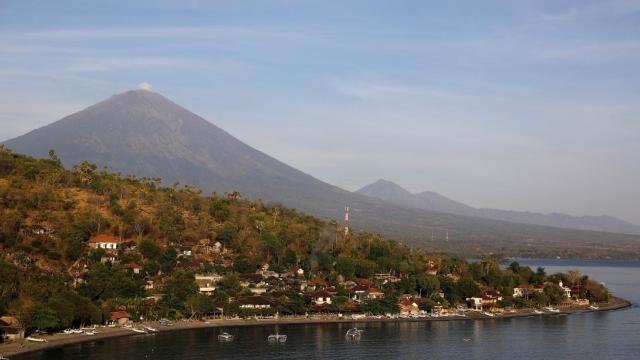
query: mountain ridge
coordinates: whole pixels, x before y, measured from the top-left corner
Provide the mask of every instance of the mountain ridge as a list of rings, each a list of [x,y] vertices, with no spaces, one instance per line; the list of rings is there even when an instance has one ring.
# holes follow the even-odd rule
[[[460,202],[451,199],[432,191],[425,191],[418,193],[412,193],[392,181],[380,179],[354,192],[380,199],[394,204],[412,207],[418,209],[442,212],[460,215],[512,222],[573,229],[623,233],[636,235],[640,233],[640,226],[608,215],[592,216],[578,216],[555,212],[545,214],[533,212],[484,208],[475,208]]]
[[[47,157],[50,149],[54,150],[65,166],[70,167],[85,160],[121,173],[147,177],[161,177],[166,185],[176,182],[192,185],[207,193],[238,191],[244,196],[269,202],[279,202],[285,205],[316,216],[338,220],[342,218],[344,205],[350,205],[352,210],[351,222],[354,229],[363,229],[384,234],[410,244],[451,252],[465,251],[470,248],[473,252],[497,252],[517,246],[525,250],[530,248],[523,245],[526,241],[552,242],[559,246],[568,240],[578,243],[636,242],[640,238],[621,234],[608,234],[536,226],[463,216],[399,206],[368,196],[347,191],[298,170],[244,143],[210,122],[154,92],[143,90],[136,90],[118,94],[48,125],[3,143],[12,151],[40,158]],[[448,229],[451,241],[445,244],[438,238],[435,243],[427,243],[433,229]]]

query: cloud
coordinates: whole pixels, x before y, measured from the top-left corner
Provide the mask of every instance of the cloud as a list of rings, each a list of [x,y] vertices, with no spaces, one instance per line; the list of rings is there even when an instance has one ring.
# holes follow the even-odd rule
[[[119,27],[117,28],[88,28],[66,29],[53,29],[40,31],[22,32],[5,32],[5,36],[26,40],[63,41],[76,41],[102,39],[125,39],[146,38],[173,39],[178,38],[201,39],[218,39],[222,38],[245,39],[284,38],[300,38],[304,36],[304,32],[288,32],[265,28],[233,27]]]
[[[567,60],[585,62],[596,62],[635,58],[640,56],[640,42],[621,42],[617,43],[600,43],[589,45],[573,47],[566,47],[555,49],[542,50],[537,56],[537,60],[544,61]]]
[[[546,14],[542,16],[543,20],[552,21],[564,21],[588,18],[609,17],[613,17],[631,15],[640,12],[640,1],[634,0],[610,0],[593,3],[586,6],[579,7],[575,7],[564,13]]]
[[[152,88],[150,84],[146,82],[141,82],[143,83],[138,84],[137,88],[140,90],[151,91],[151,87]]]

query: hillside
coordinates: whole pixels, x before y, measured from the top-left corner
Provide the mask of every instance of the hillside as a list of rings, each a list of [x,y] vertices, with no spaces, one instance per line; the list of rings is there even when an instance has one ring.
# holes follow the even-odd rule
[[[112,174],[86,162],[66,171],[53,151],[45,161],[14,154],[0,147],[0,316],[7,314],[16,317],[30,330],[55,331],[65,327],[108,322],[124,312],[133,320],[148,319],[198,317],[215,314],[248,316],[282,314],[302,315],[311,312],[364,312],[381,314],[398,312],[400,297],[413,298],[425,312],[437,306],[455,307],[471,296],[490,296],[495,306],[532,307],[583,299],[596,303],[609,300],[609,293],[600,283],[579,274],[547,274],[541,268],[536,271],[514,264],[503,270],[494,257],[486,257],[475,263],[412,249],[395,241],[367,233],[345,233],[336,225],[287,208],[247,200],[234,193],[223,196],[204,196],[193,187],[161,187],[159,180]],[[576,287],[571,299],[566,297],[560,281]],[[532,293],[527,297],[513,295],[517,286]],[[242,306],[257,303],[269,306],[258,310]],[[317,297],[335,299],[327,303]]]
[[[530,212],[516,211],[482,208],[474,208],[443,196],[435,192],[427,191],[415,194],[390,181],[381,179],[356,191],[356,193],[377,198],[392,204],[418,209],[511,222],[572,229],[640,235],[640,226],[609,216],[575,216],[558,213],[543,214]]]
[[[391,204],[376,198],[349,192],[321,181],[289,166],[241,142],[223,130],[156,93],[142,89],[119,94],[46,126],[4,143],[9,148],[16,152],[45,159],[52,148],[68,169],[85,160],[121,173],[153,178],[162,178],[164,186],[176,182],[194,186],[207,193],[216,192],[220,194],[237,191],[247,198],[279,203],[319,217],[340,220],[345,204],[352,207],[352,224],[354,228],[384,234],[411,245],[467,255],[482,253],[505,253],[513,255],[574,256],[590,257],[613,256],[636,256],[625,254],[640,238],[636,236],[567,230],[462,216]],[[445,241],[444,231],[449,232],[449,242]]]

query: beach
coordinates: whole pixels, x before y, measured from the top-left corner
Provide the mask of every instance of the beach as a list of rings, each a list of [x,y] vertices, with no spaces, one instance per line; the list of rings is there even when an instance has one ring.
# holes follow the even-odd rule
[[[142,325],[150,326],[161,332],[166,332],[204,328],[271,325],[280,324],[293,324],[373,322],[465,321],[473,321],[494,320],[502,318],[511,318],[541,316],[564,316],[574,314],[608,311],[622,309],[632,305],[629,301],[615,297],[609,303],[600,305],[598,309],[584,308],[576,308],[562,309],[558,312],[545,312],[541,314],[533,313],[533,309],[521,309],[514,312],[506,312],[501,315],[490,316],[480,312],[470,311],[464,316],[452,316],[405,318],[371,317],[331,316],[312,316],[308,317],[302,316],[259,319],[252,318],[248,319],[215,319],[204,321],[195,320],[187,321],[177,321],[171,326],[162,326],[157,322],[150,322],[134,324],[134,327]],[[122,327],[97,327],[95,335],[73,334],[56,333],[56,334],[36,336],[38,338],[46,339],[48,342],[30,342],[25,339],[18,341],[0,344],[0,355],[11,356],[53,348],[123,336],[150,336],[154,334],[141,334]]]

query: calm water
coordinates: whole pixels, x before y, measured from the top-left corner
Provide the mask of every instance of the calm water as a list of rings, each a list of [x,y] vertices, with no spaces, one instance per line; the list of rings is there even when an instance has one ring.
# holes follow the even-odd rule
[[[346,324],[304,325],[279,326],[280,332],[288,335],[287,344],[271,345],[266,342],[266,337],[275,330],[272,326],[230,328],[224,329],[236,335],[236,341],[229,343],[219,343],[216,339],[219,329],[200,330],[120,338],[50,350],[15,358],[20,359],[201,359],[284,359],[319,358],[432,359],[640,359],[640,309],[636,306],[625,310],[558,317],[507,319],[494,319],[479,321],[425,322],[405,323],[356,323],[357,327],[366,329],[360,342],[347,342],[343,335],[350,326]],[[614,293],[635,303],[640,302],[640,263],[611,262],[529,261],[520,262],[532,266],[544,265],[549,273],[578,268],[584,273],[605,282]]]

